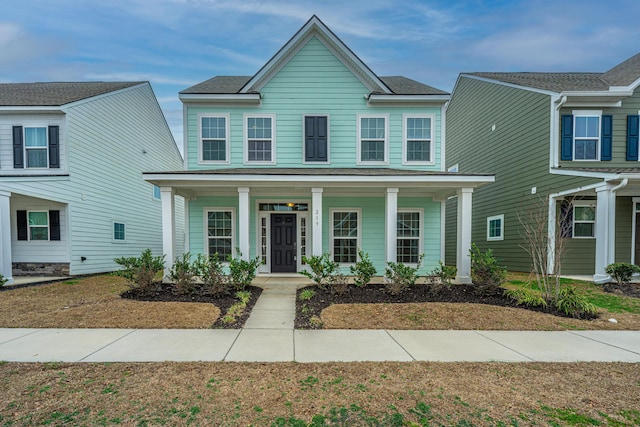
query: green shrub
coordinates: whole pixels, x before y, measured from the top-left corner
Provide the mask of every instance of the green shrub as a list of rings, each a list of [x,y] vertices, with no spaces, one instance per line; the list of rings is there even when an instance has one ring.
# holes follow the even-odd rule
[[[365,252],[358,248],[358,255],[359,259],[356,264],[350,267],[350,271],[354,278],[354,282],[356,286],[361,287],[366,286],[375,275],[376,275],[377,271],[375,267],[370,259],[369,254]]]
[[[589,302],[587,300],[583,295],[577,293],[576,287],[568,286],[559,291],[558,299],[555,302],[556,308],[566,315],[575,318],[591,318],[597,315],[598,313],[596,306]]]
[[[0,273],[0,287],[4,286],[7,283],[8,279],[7,279],[2,275]]]
[[[442,261],[439,261],[439,266],[434,269],[429,275],[429,276],[434,279],[431,284],[435,284],[435,280],[439,280],[439,284],[446,286],[448,289],[451,285],[452,281],[455,277],[457,273],[457,267],[453,266],[447,266],[442,263]]]
[[[140,257],[124,257],[113,259],[118,264],[124,268],[116,272],[116,274],[126,278],[132,288],[138,288],[146,290],[150,290],[153,286],[157,275],[164,270],[164,255],[154,257],[150,249],[145,249],[142,253]]]
[[[547,307],[547,302],[540,293],[531,289],[518,287],[513,289],[507,289],[504,291],[504,295],[515,301],[517,305],[521,305],[529,307]]]
[[[230,287],[228,277],[224,273],[221,261],[220,261],[217,253],[207,256],[200,253],[194,263],[196,273],[200,278],[202,283],[203,293],[208,294],[217,295],[229,293]]]
[[[246,305],[250,300],[251,296],[251,292],[247,291],[237,291],[235,295],[239,300],[242,303]]]
[[[317,285],[323,288],[329,283],[331,277],[339,272],[339,264],[331,259],[331,255],[327,252],[320,256],[303,257],[303,262],[309,266],[310,271],[303,270],[299,273],[314,281]]]
[[[424,254],[421,254],[418,262],[416,266],[412,267],[403,263],[387,262],[387,266],[385,270],[385,287],[388,292],[393,295],[397,295],[403,292],[410,287],[414,285],[419,277],[418,272],[424,258]]]
[[[628,283],[634,273],[640,273],[640,267],[636,265],[622,262],[618,262],[616,263],[610,264],[605,268],[605,272],[617,281],[618,284]]]
[[[315,290],[306,288],[300,291],[299,296],[298,294],[298,299],[302,301],[308,301],[314,297],[316,293]]]
[[[496,291],[505,280],[507,271],[506,267],[500,265],[498,261],[493,255],[492,249],[488,249],[486,252],[482,252],[474,243],[470,249],[471,267],[471,278],[473,283],[477,286],[481,293],[491,293]]]
[[[198,273],[196,265],[191,263],[191,255],[187,251],[181,258],[177,256],[169,273],[169,277],[175,284],[179,294],[189,294],[194,292],[194,286],[196,277]]]
[[[234,259],[232,256],[228,256],[230,276],[230,284],[237,290],[243,290],[246,286],[250,285],[254,278],[255,278],[257,269],[263,264],[259,256],[251,260],[246,260],[242,259],[242,253],[237,249],[237,255]]]
[[[349,285],[347,277],[340,272],[336,272],[336,273],[330,276],[328,282],[329,290],[333,293],[339,295],[343,295],[347,290]]]

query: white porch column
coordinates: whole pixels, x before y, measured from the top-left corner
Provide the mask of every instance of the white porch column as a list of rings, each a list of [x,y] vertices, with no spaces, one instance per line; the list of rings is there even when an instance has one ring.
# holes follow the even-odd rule
[[[397,210],[398,188],[387,188],[385,202],[385,206],[386,234],[385,232],[386,240],[385,248],[386,250],[386,262],[397,262]]]
[[[312,188],[312,216],[311,220],[312,226],[312,256],[321,256],[323,252],[322,244],[323,224],[323,188]]]
[[[12,270],[11,232],[10,211],[10,201],[11,193],[0,191],[0,274],[7,280],[7,284],[13,283]]]
[[[249,188],[245,187],[238,187],[239,199],[238,217],[239,221],[238,244],[242,259],[246,260],[250,260],[250,216],[249,193]]]
[[[457,252],[456,259],[457,273],[456,280],[460,283],[471,283],[471,260],[469,254],[471,248],[472,228],[472,198],[473,188],[462,188],[457,191]]]
[[[175,219],[175,210],[174,191],[172,187],[161,187],[162,221],[163,253],[165,256],[165,271],[164,280],[167,280],[167,277],[174,263],[176,254]]]
[[[595,270],[593,278],[595,283],[605,283],[610,279],[609,275],[605,273],[606,266],[614,261],[615,231],[615,193],[611,191],[611,185],[606,185],[596,189],[597,201],[596,209],[595,228],[596,249],[595,258]]]

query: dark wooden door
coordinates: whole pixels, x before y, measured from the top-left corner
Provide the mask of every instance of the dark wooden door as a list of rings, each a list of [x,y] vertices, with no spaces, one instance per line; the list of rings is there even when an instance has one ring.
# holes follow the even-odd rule
[[[297,267],[296,258],[297,251],[296,244],[296,214],[271,214],[271,273],[283,273],[296,272]]]

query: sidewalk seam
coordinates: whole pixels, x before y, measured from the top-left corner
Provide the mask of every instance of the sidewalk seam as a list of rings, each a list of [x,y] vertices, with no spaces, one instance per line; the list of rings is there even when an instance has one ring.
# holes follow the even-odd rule
[[[401,344],[395,339],[387,329],[384,329],[385,333],[408,355],[411,357],[412,361],[417,361],[417,359]]]
[[[90,353],[78,360],[78,362],[81,362],[87,358],[106,348],[111,345],[128,336],[138,330],[139,329],[133,329],[128,333],[118,338]]]
[[[530,361],[535,362],[536,360],[530,357],[525,354],[518,351],[510,347],[483,334],[482,335],[482,331],[476,330],[472,332],[474,332],[479,335],[486,339],[487,339],[505,348],[529,360]]]
[[[637,352],[626,348],[620,347],[616,345],[601,341],[597,339],[587,336],[576,333],[573,331],[566,331],[575,336],[577,336],[595,342],[611,347],[625,351],[634,354],[640,355],[640,352]],[[587,331],[582,331],[585,332],[589,332]]]
[[[232,348],[233,348],[242,332],[244,331],[244,328],[241,328],[233,341],[229,347],[227,351],[224,355],[222,359],[222,361],[226,361],[227,358]]]
[[[42,332],[43,331],[50,328],[33,328],[35,329],[31,332],[21,336],[10,339],[6,341],[0,342],[0,345],[3,345],[22,338],[27,337],[36,333]]]

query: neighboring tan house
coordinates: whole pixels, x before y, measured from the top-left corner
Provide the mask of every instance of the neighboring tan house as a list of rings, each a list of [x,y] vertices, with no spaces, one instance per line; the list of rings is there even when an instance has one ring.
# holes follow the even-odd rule
[[[142,171],[163,168],[182,168],[183,161],[153,92],[148,82],[57,82],[0,84],[0,274],[11,280],[13,275],[65,276],[112,271],[118,268],[113,259],[117,257],[138,255],[147,247],[159,255],[162,249],[161,203],[159,189],[142,179]],[[179,228],[184,223],[180,220],[181,202],[177,200]]]
[[[165,253],[170,260],[176,248],[171,201],[175,193],[187,198],[187,249],[193,254],[218,254],[222,260],[239,248],[244,258],[259,257],[264,262],[259,273],[296,273],[305,268],[303,257],[329,252],[348,274],[348,267],[356,262],[358,247],[368,253],[382,276],[387,261],[415,264],[422,253],[426,254],[422,272],[435,268],[444,257],[444,203],[450,195],[462,195],[461,213],[471,204],[473,188],[493,181],[493,175],[466,175],[444,172],[444,110],[450,94],[404,77],[379,77],[314,15],[254,76],[218,76],[182,91],[186,171],[168,170],[143,174],[146,180],[161,187],[165,222]],[[469,280],[470,218],[460,214],[459,280]]]
[[[476,191],[473,203],[473,240],[480,248],[490,248],[511,270],[530,271],[531,260],[523,248],[522,228],[518,216],[525,217],[544,199],[550,196],[551,206],[542,215],[548,224],[546,232],[553,240],[557,214],[567,211],[567,251],[561,266],[561,274],[592,275],[597,282],[609,280],[604,267],[615,261],[640,263],[638,220],[640,216],[640,164],[638,160],[638,143],[640,99],[640,53],[604,73],[478,73],[460,74],[447,113],[447,166],[468,173],[496,173],[496,184]],[[453,252],[446,259],[453,261]]]

